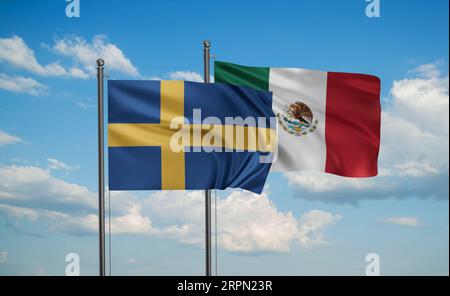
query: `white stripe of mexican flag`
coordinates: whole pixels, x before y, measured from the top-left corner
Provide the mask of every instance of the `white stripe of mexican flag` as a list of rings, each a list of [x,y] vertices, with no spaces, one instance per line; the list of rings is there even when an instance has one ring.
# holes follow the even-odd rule
[[[322,72],[299,69],[279,68],[271,68],[269,76],[269,91],[273,91],[273,110],[277,116],[282,116],[285,107],[296,102],[301,102],[310,108],[313,114],[313,124],[317,119],[316,129],[310,133],[306,130],[307,135],[295,136],[284,129],[282,124],[279,125],[278,138],[279,146],[278,159],[272,166],[271,171],[292,171],[301,170],[324,171],[326,162],[325,123],[326,99],[327,72]]]

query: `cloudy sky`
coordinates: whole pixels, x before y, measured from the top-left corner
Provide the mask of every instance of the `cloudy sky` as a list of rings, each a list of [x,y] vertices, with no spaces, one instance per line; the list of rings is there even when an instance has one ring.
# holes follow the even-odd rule
[[[348,179],[324,174],[305,172],[270,175],[264,193],[257,195],[238,190],[217,191],[217,270],[219,274],[364,275],[366,254],[376,252],[381,258],[381,273],[387,275],[449,275],[449,150],[448,1],[411,0],[406,2],[381,0],[381,18],[371,20],[365,16],[365,1],[276,1],[271,4],[258,1],[195,2],[175,1],[81,1],[81,18],[68,18],[65,14],[65,0],[49,1],[2,0],[0,4],[0,274],[64,275],[66,254],[73,252],[80,254],[82,275],[93,275],[98,273],[97,219],[96,96],[95,59],[100,56],[106,60],[106,71],[110,79],[170,79],[201,80],[203,38],[212,40],[212,53],[220,60],[255,66],[298,67],[321,70],[366,73],[379,76],[382,81],[382,140],[379,177],[367,179]],[[171,275],[201,275],[204,271],[203,192],[111,192],[112,274]]]

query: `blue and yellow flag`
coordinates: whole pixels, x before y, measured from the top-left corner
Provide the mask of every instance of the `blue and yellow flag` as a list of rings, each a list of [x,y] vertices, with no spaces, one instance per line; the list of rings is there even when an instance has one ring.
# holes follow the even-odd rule
[[[109,162],[109,189],[114,190],[183,190],[241,188],[258,193],[262,191],[271,163],[261,160],[273,151],[276,136],[275,127],[270,125],[271,118],[275,118],[272,108],[272,94],[268,92],[224,84],[212,84],[178,81],[141,81],[109,80],[108,85],[108,140]]]

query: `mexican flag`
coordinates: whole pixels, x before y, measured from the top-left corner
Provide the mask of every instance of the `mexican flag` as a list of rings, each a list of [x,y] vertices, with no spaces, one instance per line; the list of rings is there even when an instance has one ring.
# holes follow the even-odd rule
[[[348,177],[367,177],[376,176],[378,171],[377,164],[380,142],[380,119],[381,115],[380,94],[380,79],[371,75],[317,71],[294,68],[249,67],[217,61],[214,64],[214,74],[215,82],[246,86],[261,90],[273,92],[272,108],[277,117],[278,125],[278,157],[272,166],[272,171],[320,171]]]

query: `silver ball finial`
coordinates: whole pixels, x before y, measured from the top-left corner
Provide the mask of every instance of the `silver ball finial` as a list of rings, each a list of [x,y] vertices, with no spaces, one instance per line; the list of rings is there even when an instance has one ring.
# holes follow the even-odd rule
[[[205,48],[209,48],[211,45],[210,41],[209,40],[205,40],[203,41],[203,45]]]
[[[98,58],[100,59],[97,59],[96,63],[98,67],[103,67],[105,63],[103,59],[102,58]]]

